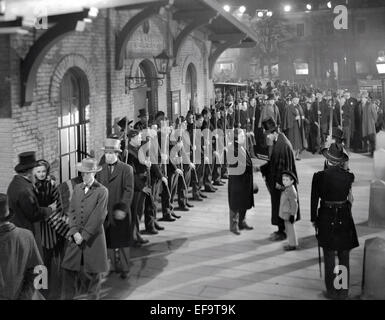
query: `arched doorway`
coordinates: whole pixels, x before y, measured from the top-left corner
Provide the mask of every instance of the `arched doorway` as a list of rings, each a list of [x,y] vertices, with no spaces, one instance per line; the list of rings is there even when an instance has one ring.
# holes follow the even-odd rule
[[[76,176],[75,164],[89,155],[88,149],[89,141],[89,128],[90,116],[89,93],[89,87],[88,80],[84,72],[80,68],[74,67],[69,69],[65,74],[60,85],[60,99],[58,115],[58,135],[59,149],[60,171],[60,181],[63,182]]]
[[[143,60],[139,65],[134,76],[140,78],[146,78],[145,85],[133,90],[134,100],[134,113],[135,121],[138,114],[138,110],[143,108],[147,108],[149,116],[149,120],[151,121],[155,115],[158,110],[158,81],[153,79],[157,77],[157,73],[155,67],[151,61],[147,60]]]
[[[195,110],[197,102],[197,75],[195,66],[191,63],[190,63],[187,68],[185,79],[185,91],[187,103],[187,110],[191,110],[192,109],[195,113]]]

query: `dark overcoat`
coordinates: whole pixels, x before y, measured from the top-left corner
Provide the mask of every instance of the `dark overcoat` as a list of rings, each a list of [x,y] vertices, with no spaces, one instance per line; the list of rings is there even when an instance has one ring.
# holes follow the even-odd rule
[[[29,300],[42,297],[34,287],[34,280],[36,276],[33,269],[37,266],[44,265],[40,255],[33,235],[30,231],[23,228],[17,228],[13,223],[0,225],[0,300]]]
[[[32,182],[19,175],[15,175],[8,188],[7,193],[10,213],[13,214],[12,221],[16,226],[27,229],[33,232],[36,238],[37,229],[36,231],[34,224],[36,222],[42,221],[52,213],[51,207],[40,207],[36,193]]]
[[[70,229],[69,233],[71,237],[78,231],[84,239],[83,243],[79,246],[72,240],[68,243],[62,265],[64,269],[75,271],[80,271],[83,257],[84,271],[88,273],[100,273],[108,271],[107,252],[105,234],[103,224],[107,215],[108,195],[108,190],[101,184],[96,179],[86,194],[84,189],[85,185],[82,183],[75,186],[70,206],[69,215],[68,213]]]
[[[358,246],[358,239],[351,211],[351,204],[348,200],[348,196],[354,179],[354,175],[341,167],[333,166],[322,171],[315,173],[312,180],[311,199],[311,221],[316,224],[318,231],[317,237],[321,247],[331,250],[349,250]],[[324,203],[325,201],[332,202],[338,201],[338,202],[348,201],[344,205],[341,205],[336,208],[329,207]]]
[[[276,188],[276,182],[282,186],[282,171],[290,171],[298,178],[295,162],[294,153],[290,142],[283,133],[279,133],[277,141],[274,144],[269,161],[261,167],[261,172],[265,180],[266,184],[271,196],[271,200],[272,212],[271,221],[273,225],[278,225],[280,220],[279,211],[281,191]],[[300,220],[300,210],[298,207],[297,220]],[[297,187],[295,183],[294,185],[297,190]]]
[[[229,207],[233,211],[238,212],[236,211],[248,210],[254,206],[253,181],[253,172],[252,161],[248,151],[242,148],[239,153],[236,151],[234,153],[234,148],[230,146],[228,154],[229,167],[228,194]],[[244,170],[241,170],[243,166]]]
[[[134,176],[133,167],[118,160],[111,175],[109,172],[109,168],[107,163],[102,165],[102,170],[96,175],[96,179],[108,189],[108,213],[105,225],[107,248],[119,248],[128,247],[130,243],[130,231],[132,220],[131,211],[131,207],[134,195]],[[113,215],[113,207],[119,205],[122,210],[127,213],[126,217],[122,220],[116,220]]]

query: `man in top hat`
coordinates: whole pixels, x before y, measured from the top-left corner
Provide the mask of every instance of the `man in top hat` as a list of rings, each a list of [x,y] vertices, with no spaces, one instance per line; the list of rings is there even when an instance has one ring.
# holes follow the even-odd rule
[[[300,154],[303,150],[307,148],[307,142],[305,134],[305,117],[304,112],[299,102],[299,98],[296,93],[293,97],[292,103],[287,106],[284,115],[284,120],[282,125],[282,129],[285,134],[291,143],[293,148],[295,152],[296,160],[300,160]]]
[[[260,168],[271,197],[271,219],[272,225],[278,226],[278,230],[271,235],[271,241],[281,241],[286,239],[284,220],[279,217],[279,212],[281,193],[283,189],[281,183],[282,171],[290,171],[298,177],[295,162],[294,153],[290,142],[283,133],[279,132],[276,122],[271,117],[263,121],[263,126],[268,140],[267,144],[272,145],[270,157],[269,161]],[[300,219],[300,215],[298,211],[297,219]]]
[[[124,163],[117,158],[121,152],[120,145],[120,140],[116,139],[106,139],[104,147],[105,162],[102,166],[102,170],[96,174],[97,180],[107,188],[109,193],[108,202],[108,213],[105,225],[106,229],[106,239],[109,259],[112,263],[112,267],[114,271],[120,273],[121,278],[126,278],[130,269],[129,261],[130,257],[130,251],[129,247],[132,240],[132,222],[131,207],[134,194],[134,179],[133,168],[129,165]]]
[[[281,124],[280,112],[276,104],[275,103],[275,94],[271,93],[267,95],[267,99],[266,103],[262,106],[258,127],[262,127],[262,122],[268,118],[272,118],[278,126]]]
[[[334,272],[336,265],[335,258],[337,253],[339,262],[336,264],[346,267],[348,276],[349,276],[349,258],[350,250],[359,246],[357,235],[351,212],[352,203],[351,188],[354,181],[354,175],[348,171],[344,169],[344,164],[349,158],[338,144],[334,143],[328,148],[323,149],[322,153],[328,162],[327,168],[314,174],[312,181],[311,198],[311,221],[316,229],[316,234],[319,246],[323,248],[324,256],[326,293],[324,292],[325,297],[332,299],[346,299],[348,296],[348,288],[339,289],[335,288],[334,284],[336,276]]]
[[[70,228],[69,232],[70,240],[66,249],[64,258],[62,264],[64,271],[64,286],[62,294],[62,299],[73,299],[79,293],[77,285],[79,279],[88,289],[88,293],[93,295],[93,298],[99,299],[101,286],[101,274],[108,271],[108,265],[106,239],[103,225],[108,211],[108,189],[95,179],[96,173],[101,171],[102,167],[98,165],[97,160],[93,158],[84,158],[82,162],[77,164],[76,168],[82,174],[83,183],[77,184],[74,188],[68,215]]]
[[[146,109],[142,108],[143,109],[139,109],[139,113],[138,118],[140,118],[140,120],[134,125],[134,129],[139,130],[147,129],[148,128],[148,124],[149,118]]]
[[[16,226],[30,230],[34,235],[39,248],[42,253],[40,234],[39,223],[36,223],[44,220],[49,217],[52,213],[56,212],[56,204],[52,204],[48,207],[40,207],[37,196],[35,192],[35,177],[33,171],[37,164],[35,156],[35,152],[26,152],[19,154],[19,163],[15,168],[16,174],[13,178],[8,188],[7,192],[10,212],[13,216],[12,221]]]
[[[319,126],[319,129],[320,133],[321,143],[324,143],[328,134],[328,127],[329,123],[328,121],[330,117],[330,112],[328,106],[327,101],[324,97],[324,96],[321,92],[317,92],[316,95],[316,99],[313,103],[312,106],[312,110],[314,110],[318,116],[318,120],[315,125]]]
[[[35,289],[33,284],[35,279],[34,268],[43,264],[43,262],[33,235],[30,231],[23,228],[16,227],[13,223],[10,222],[11,216],[8,208],[7,195],[0,193],[0,273],[1,277],[0,286],[0,300],[32,300],[40,299],[44,300],[44,297]]]

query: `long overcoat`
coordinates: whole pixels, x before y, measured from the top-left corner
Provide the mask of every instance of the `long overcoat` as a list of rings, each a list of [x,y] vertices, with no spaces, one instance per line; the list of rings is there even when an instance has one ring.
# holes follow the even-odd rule
[[[362,105],[362,136],[363,138],[367,137],[371,135],[375,135],[376,134],[376,130],[375,125],[377,121],[377,113],[374,104],[370,102],[368,102],[364,105]]]
[[[254,206],[253,183],[253,172],[252,161],[248,151],[242,148],[239,153],[235,152],[233,147],[229,147],[228,157],[229,165],[228,197],[229,205],[230,209],[236,212],[238,211],[247,210]]]
[[[352,184],[354,181],[354,175],[341,167],[334,166],[314,174],[312,182],[311,197],[311,221],[316,223],[318,231],[317,237],[321,247],[331,250],[349,250],[358,246],[358,239],[351,211],[352,204],[348,201]],[[346,203],[337,207],[329,207],[323,203],[326,201],[331,202],[340,202],[347,201]]]
[[[281,191],[276,188],[276,183],[282,185],[282,172],[287,170],[292,172],[296,176],[298,182],[298,177],[296,169],[294,154],[290,141],[287,138],[283,133],[279,133],[277,141],[274,144],[272,152],[269,161],[260,168],[271,196],[271,202],[272,212],[271,219],[272,225],[278,225],[280,220],[279,213]],[[296,220],[300,220],[300,210],[299,207]],[[295,186],[297,188],[296,183]]]
[[[108,190],[101,184],[96,179],[86,194],[84,182],[75,186],[70,206],[69,215],[68,213],[70,229],[69,233],[72,237],[76,232],[80,233],[84,240],[80,246],[76,244],[73,240],[69,241],[65,254],[62,265],[64,269],[75,271],[82,271],[81,263],[83,259],[84,268],[83,270],[88,273],[100,273],[108,271],[107,251],[105,235],[103,224],[107,215],[108,195]]]
[[[109,172],[109,168],[107,163],[102,165],[102,170],[96,175],[96,179],[108,189],[108,213],[105,225],[106,229],[106,239],[108,248],[119,248],[128,247],[130,243],[130,230],[132,221],[131,208],[134,195],[134,176],[133,167],[118,160],[111,175]],[[118,205],[127,213],[126,217],[122,220],[116,220],[113,215],[114,207]]]

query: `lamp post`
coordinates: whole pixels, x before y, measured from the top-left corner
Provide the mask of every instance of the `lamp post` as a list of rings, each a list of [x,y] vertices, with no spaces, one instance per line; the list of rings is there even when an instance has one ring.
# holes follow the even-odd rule
[[[166,75],[169,70],[170,61],[170,57],[168,55],[165,51],[162,51],[158,56],[154,57],[155,64],[156,68],[158,74],[165,75]]]
[[[377,141],[376,149],[374,152],[374,169],[376,180],[373,180],[370,187],[369,214],[368,225],[371,227],[385,227],[385,216],[383,208],[384,208],[385,204],[385,149],[383,149]],[[377,70],[379,75],[380,75],[382,87],[382,109],[384,112],[384,94],[385,72],[385,52],[381,51],[377,59],[376,64]]]
[[[377,57],[376,65],[378,73],[381,79],[382,104],[383,114],[385,113],[385,52],[383,51],[382,50],[379,54],[378,59]]]

